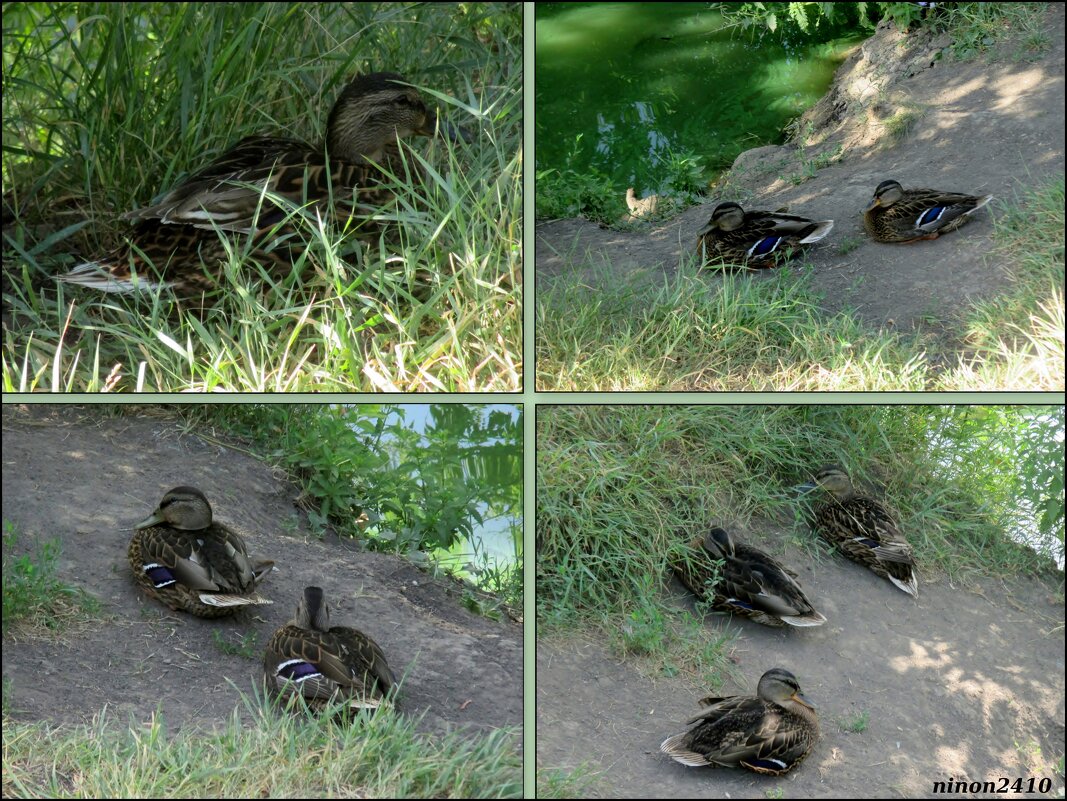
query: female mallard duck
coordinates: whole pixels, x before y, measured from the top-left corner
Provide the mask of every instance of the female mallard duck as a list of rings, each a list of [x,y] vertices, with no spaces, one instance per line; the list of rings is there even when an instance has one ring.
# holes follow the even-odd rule
[[[827,465],[815,474],[815,484],[803,485],[802,489],[808,490],[818,486],[829,494],[829,499],[814,508],[814,526],[822,536],[837,546],[846,556],[868,567],[878,575],[888,579],[898,588],[917,598],[917,582],[912,548],[900,531],[894,515],[881,502],[856,492],[848,473],[840,465]]]
[[[800,627],[819,626],[827,619],[813,608],[796,579],[797,574],[764,552],[753,547],[737,543],[724,528],[715,527],[704,538],[691,541],[690,548],[697,553],[688,560],[681,560],[672,566],[680,579],[698,598],[705,599],[709,590],[708,584],[714,581],[711,601],[714,608],[745,616],[765,625],[781,627],[785,624]],[[715,568],[711,560],[723,560],[721,575]]]
[[[706,697],[700,703],[709,707],[686,724],[697,724],[693,729],[665,739],[660,750],[685,766],[741,767],[763,774],[780,775],[792,770],[808,755],[819,736],[818,719],[813,706],[803,695],[794,674],[782,668],[774,668],[765,672],[758,683],[757,696]]]
[[[214,618],[231,615],[244,606],[273,603],[253,593],[255,586],[273,566],[273,561],[250,561],[242,538],[229,528],[212,520],[212,508],[203,493],[193,487],[176,487],[166,494],[155,511],[137,526],[128,550],[128,559],[138,584],[150,595],[175,610],[182,610],[201,617]]]
[[[987,195],[979,197],[961,194],[924,189],[904,190],[897,181],[887,180],[878,185],[871,201],[864,213],[864,225],[869,235],[877,241],[892,243],[905,243],[938,238],[941,234],[954,230],[967,222],[975,211],[989,202],[993,196]]]
[[[106,256],[79,265],[59,280],[117,294],[169,286],[182,296],[211,290],[218,262],[228,259],[226,246],[216,231],[251,234],[254,255],[275,266],[288,266],[300,251],[285,244],[294,232],[283,224],[292,212],[267,200],[278,195],[314,218],[317,211],[329,216],[329,201],[334,198],[335,217],[343,221],[350,213],[371,211],[391,196],[381,185],[388,180],[370,161],[379,162],[395,148],[397,138],[413,134],[433,136],[438,126],[437,113],[428,109],[419,92],[396,73],[374,73],[358,77],[343,90],[329,114],[325,146],[318,147],[293,139],[256,136],[245,138],[200,171],[186,178],[155,204],[123,215],[136,223],[125,245]],[[461,133],[442,123],[442,130],[454,139]]]
[[[655,215],[657,211],[659,203],[659,196],[654,194],[644,198],[638,198],[633,187],[628,187],[626,194],[626,201],[629,212],[627,219],[628,222],[633,222],[647,217],[651,217]]]
[[[320,587],[307,587],[298,605],[295,618],[273,634],[266,647],[264,667],[269,689],[286,698],[297,692],[315,711],[332,702],[347,700],[351,709],[377,708],[396,685],[396,680],[380,647],[369,637],[356,629],[330,625],[329,608]]]
[[[819,241],[829,234],[834,224],[832,220],[817,221],[776,211],[745,211],[738,203],[724,202],[716,206],[707,225],[698,233],[697,253],[701,264],[714,261],[753,268],[769,268],[788,258],[791,250]]]

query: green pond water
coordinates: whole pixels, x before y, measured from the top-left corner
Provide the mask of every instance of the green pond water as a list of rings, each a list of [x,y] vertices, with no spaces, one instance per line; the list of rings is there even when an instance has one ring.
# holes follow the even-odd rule
[[[783,141],[783,128],[822,96],[848,50],[869,34],[823,27],[806,38],[771,32],[762,26],[726,28],[713,3],[562,3],[536,5],[536,169],[571,169],[580,173],[596,170],[610,177],[621,193],[631,184],[642,194],[666,191],[671,155],[693,154],[699,157],[704,181],[711,180],[743,150]]]

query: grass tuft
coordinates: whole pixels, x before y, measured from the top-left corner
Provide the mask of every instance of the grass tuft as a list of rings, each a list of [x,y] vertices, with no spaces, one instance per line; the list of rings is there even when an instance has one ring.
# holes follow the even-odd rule
[[[924,360],[899,334],[872,334],[847,314],[824,319],[808,277],[786,266],[768,280],[753,281],[748,274],[724,274],[719,282],[684,272],[656,287],[636,278],[591,290],[578,279],[560,279],[539,294],[537,321],[538,388],[542,390],[659,391],[816,391],[862,389],[922,389],[928,375]]]
[[[25,553],[17,556],[19,536],[14,525],[4,520],[3,545],[3,636],[8,636],[9,631],[59,631],[75,623],[92,619],[100,609],[99,602],[80,588],[67,585],[56,578],[56,563],[60,554],[60,542],[56,539],[38,543],[33,554]]]
[[[230,655],[240,656],[246,659],[258,660],[262,653],[262,649],[257,647],[258,633],[254,630],[242,635],[238,635],[235,642],[228,641],[221,631],[215,629],[212,633],[212,639],[221,652]]]
[[[360,715],[348,724],[337,724],[328,716],[290,715],[258,697],[244,700],[254,719],[250,726],[236,710],[222,730],[207,733],[178,729],[168,734],[161,714],[154,714],[147,725],[118,726],[101,712],[91,725],[54,729],[41,724],[14,723],[5,717],[4,793],[24,797],[206,797],[519,798],[522,794],[521,760],[515,731],[502,729],[486,735],[460,731],[438,736],[418,732],[417,722],[389,711]]]
[[[868,709],[840,719],[838,723],[840,730],[847,733],[861,733],[865,732],[869,724],[870,713]]]

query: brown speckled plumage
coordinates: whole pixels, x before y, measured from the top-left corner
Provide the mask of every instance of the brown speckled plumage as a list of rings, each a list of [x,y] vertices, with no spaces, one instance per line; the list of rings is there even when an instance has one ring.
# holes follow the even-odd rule
[[[778,211],[745,211],[738,203],[724,202],[716,206],[707,225],[698,233],[697,252],[700,264],[721,264],[754,268],[774,267],[805,246],[819,241],[829,234],[834,224],[832,220],[816,221]]]
[[[272,561],[250,561],[243,538],[227,527],[213,521],[211,507],[203,493],[193,487],[177,487],[166,494],[155,511],[137,526],[128,548],[128,559],[136,581],[146,593],[173,609],[208,618],[228,616],[245,606],[272,603],[253,591],[272,566]]]
[[[687,767],[741,767],[761,774],[780,775],[794,769],[810,753],[819,736],[818,719],[813,706],[803,695],[794,674],[782,668],[774,668],[764,673],[757,688],[757,696],[707,697],[699,702],[708,707],[686,725],[697,724],[688,731],[668,737],[661,745],[661,751]]]
[[[917,596],[917,582],[912,547],[901,532],[894,514],[882,503],[856,491],[846,471],[840,465],[828,465],[818,470],[814,482],[828,494],[829,498],[814,507],[814,526],[818,532],[850,558],[868,567],[878,575],[888,579],[901,590],[913,596]]]
[[[388,162],[396,147],[396,138],[412,134],[435,135],[438,115],[428,109],[417,90],[405,84],[407,79],[395,73],[375,73],[357,77],[342,91],[329,116],[325,148],[286,138],[258,136],[246,137],[202,169],[182,181],[156,203],[123,215],[135,224],[124,245],[106,256],[80,264],[59,280],[104,291],[120,293],[155,289],[161,282],[180,295],[195,295],[213,287],[220,263],[229,257],[215,230],[251,235],[249,241],[237,239],[238,246],[249,248],[253,257],[275,270],[288,267],[304,249],[298,238],[288,247],[296,229],[286,221],[290,212],[265,198],[263,192],[282,197],[314,221],[316,213],[343,222],[351,215],[371,213],[393,196],[381,171],[367,161]],[[444,128],[453,138],[458,135],[452,128]]]
[[[818,626],[826,622],[826,618],[815,610],[796,579],[796,573],[759,549],[737,542],[724,528],[715,527],[703,538],[694,539],[690,544],[690,559],[677,561],[672,567],[680,580],[699,598],[710,601],[714,608],[744,616],[766,625],[780,627],[786,624],[799,627]],[[714,560],[723,560],[721,573],[715,569]],[[714,581],[712,597],[708,598],[709,585]]]
[[[976,196],[926,189],[904,190],[897,181],[887,180],[879,184],[864,214],[864,225],[868,234],[877,241],[889,243],[904,243],[936,239],[942,234],[955,230],[971,219],[971,215],[991,200],[993,195]]]
[[[357,629],[330,625],[329,607],[320,587],[306,587],[298,606],[294,619],[274,633],[267,644],[264,657],[264,669],[268,687],[285,698],[297,691],[314,711],[327,704],[347,700],[351,709],[379,707],[386,696],[396,685],[396,680],[381,649],[375,641]]]

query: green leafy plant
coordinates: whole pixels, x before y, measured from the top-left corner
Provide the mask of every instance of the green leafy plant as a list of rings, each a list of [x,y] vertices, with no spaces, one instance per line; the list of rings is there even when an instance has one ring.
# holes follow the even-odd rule
[[[18,547],[19,536],[13,523],[4,520],[3,547],[3,630],[5,636],[11,624],[24,623],[52,630],[59,630],[76,619],[89,618],[99,610],[99,602],[80,588],[68,585],[56,578],[56,565],[61,549],[59,539],[38,542],[32,553],[15,556],[11,553]]]
[[[409,554],[421,561],[439,557],[446,565],[458,561],[460,577],[493,594],[503,593],[507,605],[521,606],[521,536],[513,537],[516,561],[505,567],[480,550],[473,534],[491,519],[521,520],[521,413],[478,405],[450,404],[433,405],[420,431],[407,422],[403,407],[378,404],[350,405],[224,405],[178,410],[192,421],[218,426],[254,444],[297,481],[312,529],[321,534],[331,527],[341,535],[362,539],[372,548]],[[452,560],[469,546],[474,552]],[[461,569],[470,563],[474,570]]]

